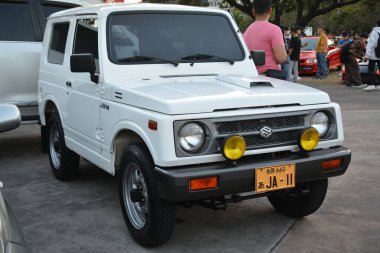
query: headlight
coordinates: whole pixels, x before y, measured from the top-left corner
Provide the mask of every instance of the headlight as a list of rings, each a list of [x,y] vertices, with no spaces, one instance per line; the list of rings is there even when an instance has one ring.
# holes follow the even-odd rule
[[[316,59],[308,59],[307,58],[306,63],[312,63],[316,62]]]
[[[205,141],[205,132],[204,128],[198,123],[192,122],[186,124],[180,129],[179,134],[179,142],[182,149],[187,152],[195,152],[199,150],[201,148]]]
[[[320,137],[322,137],[328,132],[330,123],[328,115],[326,113],[319,111],[312,116],[311,121],[311,127],[315,128],[318,132]]]

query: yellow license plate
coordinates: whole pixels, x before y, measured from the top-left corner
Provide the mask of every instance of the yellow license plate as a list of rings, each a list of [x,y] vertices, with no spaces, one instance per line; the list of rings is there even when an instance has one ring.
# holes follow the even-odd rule
[[[259,168],[255,169],[255,186],[256,192],[264,192],[277,190],[282,189],[295,187],[295,164],[285,164],[287,165],[282,165]]]

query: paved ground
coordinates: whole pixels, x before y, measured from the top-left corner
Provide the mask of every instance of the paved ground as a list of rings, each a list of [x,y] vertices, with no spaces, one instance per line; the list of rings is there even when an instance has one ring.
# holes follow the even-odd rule
[[[353,157],[351,165],[345,175],[331,180],[326,201],[317,213],[300,220],[291,219],[276,213],[265,198],[248,201],[232,205],[225,211],[216,212],[198,207],[189,209],[179,208],[175,232],[171,240],[162,247],[152,250],[146,250],[135,243],[131,238],[124,224],[118,201],[116,178],[81,160],[80,179],[71,182],[63,183],[54,179],[50,170],[47,156],[40,153],[39,130],[38,126],[22,126],[18,130],[0,135],[0,180],[4,182],[4,193],[13,207],[23,229],[31,252],[162,252],[346,252],[379,252],[380,246],[380,136],[378,131],[380,124],[380,91],[372,92],[346,88],[342,85],[334,84],[338,79],[336,71],[328,80],[322,81],[303,78],[302,83],[310,83],[329,93],[333,101],[339,102],[342,107],[344,118],[346,145],[352,149]]]

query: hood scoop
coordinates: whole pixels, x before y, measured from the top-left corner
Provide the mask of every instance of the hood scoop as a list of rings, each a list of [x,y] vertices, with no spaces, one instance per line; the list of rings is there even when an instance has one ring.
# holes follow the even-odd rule
[[[216,80],[235,85],[245,88],[250,89],[254,87],[270,87],[274,88],[274,85],[269,81],[264,79],[256,78],[237,77],[231,76],[218,76],[217,75]]]

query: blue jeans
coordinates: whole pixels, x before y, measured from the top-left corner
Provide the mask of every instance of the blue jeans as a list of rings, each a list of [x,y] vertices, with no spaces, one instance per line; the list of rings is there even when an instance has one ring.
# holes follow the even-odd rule
[[[291,77],[291,75],[289,73],[289,68],[290,58],[288,55],[286,62],[285,61],[282,65],[281,63],[281,69],[287,73],[286,80],[289,81]]]
[[[316,76],[319,77],[326,77],[327,73],[327,64],[326,53],[318,53],[316,54],[317,64],[317,72]]]

